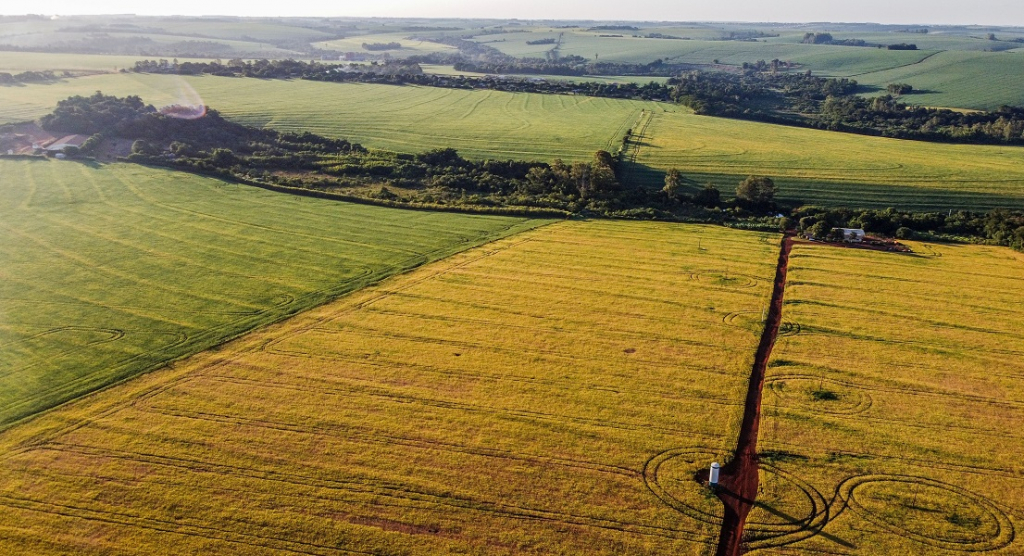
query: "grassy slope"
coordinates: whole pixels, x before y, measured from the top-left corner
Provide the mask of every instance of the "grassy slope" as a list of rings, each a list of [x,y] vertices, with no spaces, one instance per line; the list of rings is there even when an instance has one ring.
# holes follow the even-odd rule
[[[977,109],[994,109],[1003,104],[1024,106],[1024,92],[1019,85],[1024,77],[1024,52],[955,52],[949,51],[936,54],[921,63],[886,71],[869,73],[856,77],[859,83],[878,87],[882,92],[888,83],[909,83],[919,92],[904,97],[904,101],[916,105],[972,108]]]
[[[349,37],[316,43],[314,46],[326,50],[335,50],[341,52],[353,52],[367,54],[378,55],[385,52],[394,57],[403,57],[434,52],[457,52],[456,48],[444,44],[414,40],[409,40],[408,37],[419,34],[414,32],[395,32],[393,33],[377,33],[362,35],[356,35]],[[402,48],[398,50],[376,51],[363,50],[362,44],[385,43],[397,42],[401,44]]]
[[[795,544],[793,549],[815,553],[844,547],[857,554],[949,554],[1006,547],[998,553],[1020,553],[1024,544],[1013,528],[1024,516],[1024,443],[1019,425],[1024,417],[1021,362],[1024,309],[1021,304],[1024,256],[1003,248],[915,244],[918,255],[907,256],[797,245],[791,260],[784,319],[789,322],[770,362],[761,427],[761,450],[789,452],[785,457],[768,459],[786,475],[766,474],[762,479],[768,509],[801,518],[808,515],[808,498],[797,487],[831,498],[835,491],[840,496],[830,504],[824,533]],[[831,391],[836,399],[815,401],[814,391]],[[779,522],[764,510],[751,519]]]
[[[76,54],[44,53],[10,52],[0,51],[0,72],[17,73],[28,71],[40,71],[49,70],[58,72],[63,71],[97,73],[118,71],[123,68],[132,67],[134,63],[146,57],[132,56],[119,56]],[[194,61],[209,61],[209,59],[178,58],[179,62]]]
[[[699,554],[717,540],[722,505],[691,478],[694,471],[728,454],[736,438],[749,369],[759,336],[761,306],[769,294],[778,238],[714,227],[607,222],[562,222],[468,251],[305,314],[52,413],[0,435],[0,545],[33,547],[34,554],[98,554],[112,546],[131,546],[134,554],[161,554],[172,541],[179,552],[283,554],[289,548],[317,554],[325,552],[428,554]],[[85,427],[64,426],[85,419]]]
[[[0,320],[0,426],[99,387],[209,347],[251,329],[314,306],[392,274],[536,223],[519,219],[410,212],[299,198],[182,174],[120,164],[98,169],[70,162],[0,161]]]
[[[724,64],[740,65],[744,62],[778,59],[800,63],[816,72],[827,72],[846,75],[901,66],[921,59],[930,53],[921,51],[890,51],[878,49],[796,44],[791,39],[767,39],[763,42],[653,39],[632,37],[630,32],[609,31],[605,32],[567,31],[562,35],[561,56],[578,55],[590,60],[607,61],[637,63],[647,63],[659,58],[672,63],[712,63],[715,59]],[[474,39],[514,56],[542,57],[553,45],[526,45],[527,41],[543,38],[558,38],[558,32],[543,32],[480,36]],[[661,29],[661,33],[688,36],[694,34],[682,29],[675,33],[670,29]],[[623,34],[623,37],[601,37],[600,34]]]
[[[89,94],[99,88],[109,94],[138,94],[158,105],[190,101],[190,86],[210,105],[242,123],[288,130],[304,130],[351,139],[369,146],[411,152],[450,146],[473,158],[588,159],[596,149],[615,150],[626,128],[639,128],[641,110],[654,115],[643,137],[634,177],[653,187],[659,187],[664,170],[677,166],[696,188],[712,180],[728,194],[746,174],[768,175],[780,181],[783,196],[817,203],[933,210],[1019,207],[1024,197],[1024,152],[1021,148],[953,145],[895,140],[697,116],[682,107],[667,104],[582,97],[357,84],[246,80],[210,77],[194,78],[131,74],[81,78],[54,85],[7,88],[0,91],[9,101],[0,106],[0,120],[16,121],[45,115],[58,100],[72,93]]]
[[[634,38],[629,31],[602,32],[606,34],[622,33],[624,37],[600,37],[601,32],[539,28],[527,33],[480,36],[474,39],[514,56],[542,57],[554,45],[527,45],[526,41],[562,36],[561,54],[608,61],[644,63],[660,58],[670,62],[708,64],[716,60],[724,64],[740,65],[744,62],[778,59],[795,62],[819,75],[854,78],[866,85],[884,90],[889,83],[908,82],[927,93],[907,98],[914,104],[981,109],[992,109],[1002,104],[1023,105],[1024,101],[1020,88],[1022,61],[1020,52],[983,52],[990,48],[1009,48],[1016,43],[987,41],[980,31],[978,37],[937,33],[930,34],[834,32],[836,39],[855,38],[882,44],[905,42],[918,44],[922,51],[891,51],[876,48],[799,44],[803,33],[783,32],[782,36],[764,39],[755,42],[706,40],[709,34],[721,36],[722,31],[667,27],[663,29],[645,29],[640,33],[655,32],[691,38],[696,40],[675,40]],[[1007,40],[1015,35],[1001,33]]]
[[[780,183],[783,196],[821,204],[937,210],[965,208],[1020,207],[1024,198],[1024,149],[1013,147],[952,145],[870,137],[749,122],[695,116],[680,109],[655,114],[641,146],[638,163],[659,170],[677,166],[698,187],[711,180],[725,191],[731,191],[742,177],[752,174],[772,176]],[[661,177],[654,172],[648,179],[656,186]]]
[[[189,100],[188,87],[193,85],[206,103],[242,123],[349,138],[369,146],[407,152],[450,146],[475,158],[566,159],[587,159],[598,149],[614,150],[624,131],[635,122],[641,108],[650,103],[581,97],[515,94],[496,92],[354,84],[336,84],[301,81],[245,80],[203,77],[186,79],[171,76],[113,75],[71,80],[61,85],[12,88],[0,90],[10,101],[0,109],[0,120],[16,121],[34,118],[49,112],[58,100],[72,93],[89,94],[99,88],[108,94],[139,94],[157,106]]]
[[[613,83],[623,84],[627,83],[646,84],[651,82],[664,83],[670,78],[664,77],[626,76],[593,76],[589,75],[579,76],[543,75],[535,74],[507,74],[529,79],[543,79],[549,81],[588,82]],[[447,65],[434,65],[422,64],[423,69],[426,74],[479,77],[490,75],[481,73],[455,70],[453,66]]]

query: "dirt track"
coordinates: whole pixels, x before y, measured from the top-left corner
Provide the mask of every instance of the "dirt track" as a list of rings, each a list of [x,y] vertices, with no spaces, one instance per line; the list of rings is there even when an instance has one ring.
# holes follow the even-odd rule
[[[717,556],[738,556],[741,552],[742,531],[745,520],[755,501],[759,486],[757,444],[763,386],[768,362],[782,321],[783,297],[786,283],[788,262],[793,240],[788,234],[782,242],[769,312],[754,362],[745,403],[745,410],[737,447],[732,461],[721,469],[718,496],[725,505],[724,521],[716,553]]]

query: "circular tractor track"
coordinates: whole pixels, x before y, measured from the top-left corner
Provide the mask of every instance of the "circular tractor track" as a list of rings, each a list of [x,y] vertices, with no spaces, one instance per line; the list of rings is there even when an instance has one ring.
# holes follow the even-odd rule
[[[815,535],[823,529],[829,520],[829,503],[820,492],[811,485],[794,474],[783,470],[773,464],[761,461],[758,468],[762,475],[761,488],[753,509],[747,519],[744,529],[744,541],[750,549],[758,549],[785,546]],[[765,486],[771,484],[771,476],[777,481],[775,486]],[[775,496],[769,496],[770,491],[775,491]],[[773,504],[776,499],[781,503]]]
[[[720,270],[710,270],[690,274],[690,280],[701,282],[704,285],[722,288],[752,288],[758,286],[758,278],[752,276]]]
[[[1012,544],[1015,536],[1014,527],[1008,516],[991,500],[958,486],[919,476],[890,474],[852,476],[838,486],[837,495],[843,509],[848,508],[867,521],[896,535],[926,545],[957,552],[977,552],[997,550]],[[902,505],[901,510],[892,510],[897,504]],[[914,513],[920,514],[919,519],[915,519]],[[938,523],[929,528],[929,523]]]
[[[868,392],[845,382],[812,375],[796,374],[771,376],[765,380],[765,388],[777,399],[780,406],[800,409],[820,413],[850,416],[866,413],[872,406],[873,400]],[[829,400],[814,399],[812,393],[816,387],[828,390],[837,395],[837,399]]]

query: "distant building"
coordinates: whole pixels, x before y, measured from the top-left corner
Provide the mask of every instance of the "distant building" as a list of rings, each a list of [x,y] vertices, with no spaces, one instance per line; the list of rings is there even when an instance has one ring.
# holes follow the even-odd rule
[[[843,241],[853,243],[859,243],[863,241],[867,233],[862,229],[838,228],[834,228],[833,231],[841,231],[843,236]]]
[[[88,135],[69,135],[58,139],[46,147],[46,151],[51,152],[59,152],[68,147],[73,147],[80,148],[89,139]]]

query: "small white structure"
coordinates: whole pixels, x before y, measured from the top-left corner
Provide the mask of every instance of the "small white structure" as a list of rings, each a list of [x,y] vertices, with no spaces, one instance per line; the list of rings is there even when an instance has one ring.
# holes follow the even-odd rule
[[[841,231],[843,235],[843,241],[851,243],[859,243],[863,241],[866,234],[863,229],[836,228],[832,231]]]
[[[720,468],[720,464],[714,461],[711,465],[710,469],[708,485],[712,487],[717,487],[719,480]]]

